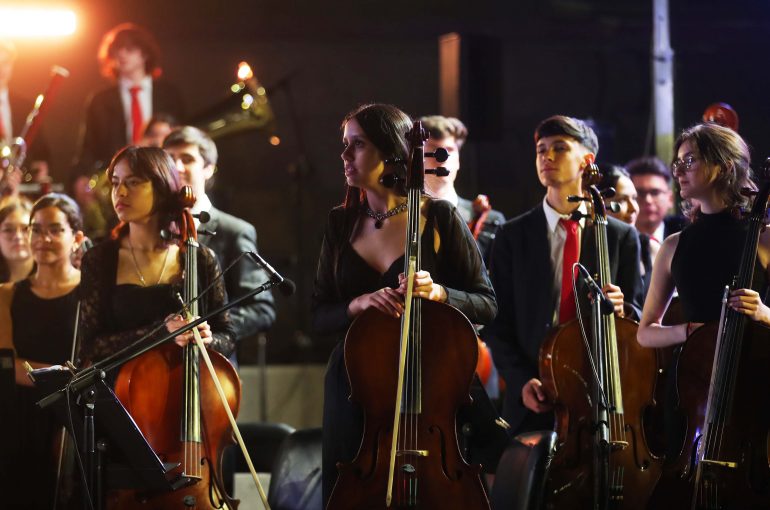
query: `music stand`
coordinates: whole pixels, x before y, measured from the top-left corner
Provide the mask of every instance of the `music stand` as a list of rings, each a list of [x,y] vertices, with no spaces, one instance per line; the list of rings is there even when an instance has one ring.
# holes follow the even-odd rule
[[[71,376],[68,371],[46,369],[35,372],[35,385],[46,391],[57,392],[69,398],[43,400],[37,403],[42,409],[51,405],[58,422],[67,428],[73,438],[81,438],[78,442],[84,463],[83,469],[88,485],[88,491],[94,499],[94,509],[103,508],[104,489],[137,489],[149,492],[164,492],[173,490],[186,483],[178,473],[171,473],[179,464],[163,463],[154,452],[129,414],[106,383],[103,376],[96,378],[94,384],[75,391],[67,391],[66,382]],[[110,449],[111,459],[117,461],[105,466],[102,460],[107,445]],[[86,501],[86,508],[90,508]]]

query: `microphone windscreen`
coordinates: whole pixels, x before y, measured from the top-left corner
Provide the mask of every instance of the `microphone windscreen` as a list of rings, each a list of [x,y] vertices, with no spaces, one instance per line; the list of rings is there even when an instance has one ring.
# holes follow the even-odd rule
[[[284,279],[278,286],[279,289],[284,296],[292,296],[296,289],[296,285],[292,280],[288,279]]]

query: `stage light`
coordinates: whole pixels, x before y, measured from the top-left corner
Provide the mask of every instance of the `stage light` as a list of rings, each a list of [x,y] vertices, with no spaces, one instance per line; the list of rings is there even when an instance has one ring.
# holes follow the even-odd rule
[[[253,77],[253,73],[248,63],[244,62],[240,62],[238,66],[237,76],[240,81],[244,81],[249,79]]]
[[[46,37],[70,35],[74,33],[76,26],[76,17],[74,11],[63,9],[31,8],[22,7],[0,7],[0,37]]]

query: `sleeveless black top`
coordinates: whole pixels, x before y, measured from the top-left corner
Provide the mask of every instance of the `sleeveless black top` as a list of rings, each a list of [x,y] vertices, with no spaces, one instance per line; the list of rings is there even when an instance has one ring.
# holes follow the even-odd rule
[[[701,214],[697,220],[683,229],[680,234],[679,242],[671,262],[671,273],[680,296],[685,320],[692,322],[705,322],[718,320],[720,316],[722,299],[725,286],[732,284],[733,278],[737,275],[748,229],[748,222],[734,218],[727,210],[716,214]],[[757,259],[757,263],[751,288],[764,295],[767,284],[766,272]]]

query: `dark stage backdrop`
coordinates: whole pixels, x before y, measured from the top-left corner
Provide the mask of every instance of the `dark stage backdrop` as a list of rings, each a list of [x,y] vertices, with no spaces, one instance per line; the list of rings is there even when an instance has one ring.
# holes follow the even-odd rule
[[[213,197],[216,205],[255,224],[261,252],[278,270],[298,283],[294,298],[279,298],[279,321],[269,334],[268,362],[324,361],[335,339],[317,337],[309,331],[309,305],[319,245],[327,211],[342,200],[343,184],[339,123],[344,114],[362,101],[392,102],[414,116],[438,112],[438,36],[450,32],[488,36],[500,40],[502,85],[499,105],[503,124],[496,140],[470,139],[463,151],[463,168],[457,184],[461,195],[471,197],[483,191],[509,218],[535,205],[543,196],[534,171],[533,129],[541,118],[558,113],[594,119],[601,131],[600,161],[623,163],[649,150],[651,1],[640,0],[438,1],[394,1],[160,0],[82,0],[76,4],[80,25],[74,37],[46,42],[18,41],[20,55],[12,85],[32,97],[46,86],[50,65],[61,64],[72,71],[44,128],[54,147],[53,174],[64,181],[76,149],[84,102],[89,93],[108,84],[99,76],[95,56],[101,34],[119,22],[134,21],[155,32],[164,52],[165,77],[180,87],[190,113],[202,110],[227,94],[238,61],[247,60],[269,91],[282,144],[272,148],[261,133],[243,134],[219,143],[221,158]],[[767,138],[770,105],[766,99],[770,76],[767,66],[770,7],[759,1],[672,0],[672,40],[676,56],[676,121],[679,129],[697,121],[706,105],[717,100],[732,103],[741,117],[741,132],[753,146],[755,162],[770,154],[770,142]],[[243,361],[254,360],[255,341],[244,344]]]

